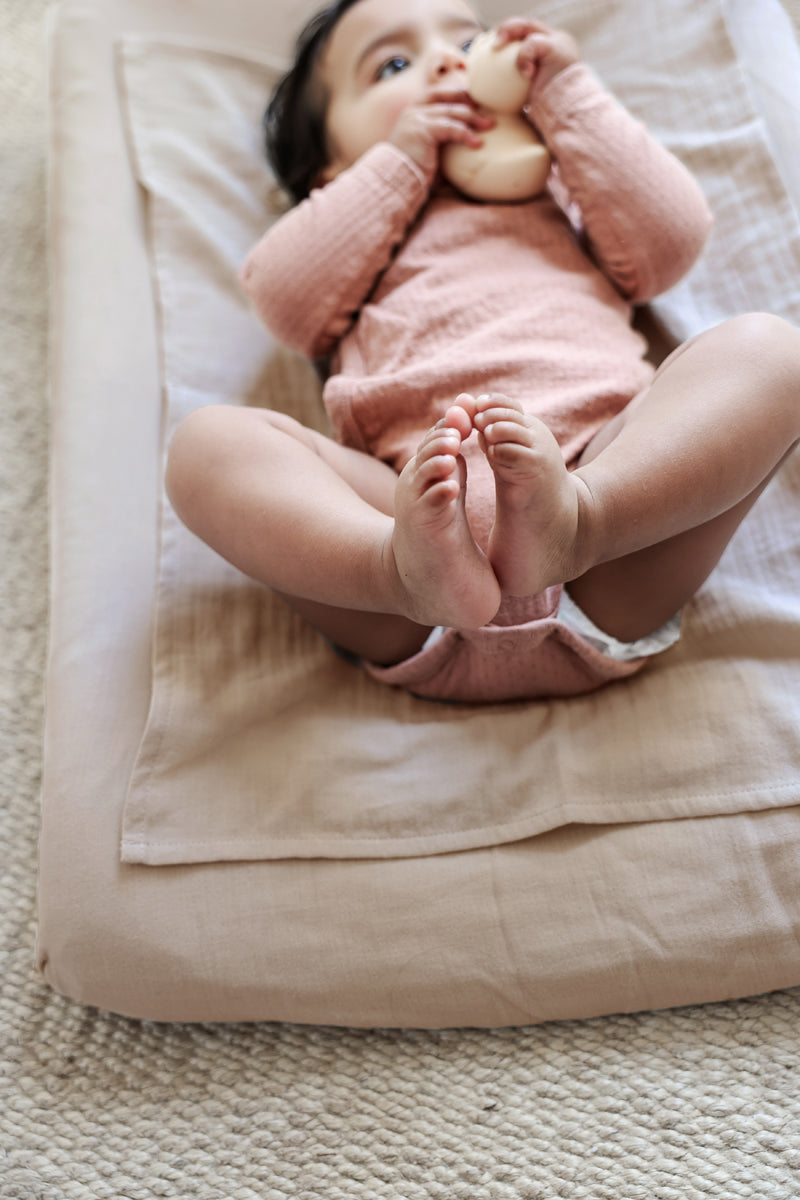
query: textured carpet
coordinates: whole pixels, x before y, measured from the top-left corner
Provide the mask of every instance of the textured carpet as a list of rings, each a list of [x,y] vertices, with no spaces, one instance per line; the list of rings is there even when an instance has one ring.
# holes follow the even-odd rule
[[[800,990],[735,1003],[518,1030],[421,1032],[354,1031],[283,1026],[173,1026],[139,1023],[78,1007],[45,989],[32,970],[43,669],[47,615],[47,522],[46,282],[44,232],[44,79],[41,34],[43,0],[0,0],[0,382],[3,410],[0,426],[0,825],[4,853],[0,875],[0,1197],[4,1200],[91,1200],[101,1198],[199,1197],[203,1200],[337,1200],[341,1197],[389,1200],[553,1200],[690,1200],[702,1198],[794,1200],[800,1195]]]

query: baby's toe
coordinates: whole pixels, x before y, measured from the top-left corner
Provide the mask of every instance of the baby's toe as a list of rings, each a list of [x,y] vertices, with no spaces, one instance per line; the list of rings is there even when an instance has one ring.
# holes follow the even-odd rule
[[[484,432],[493,427],[503,426],[504,431],[525,428],[527,424],[525,413],[515,408],[496,406],[486,409],[476,415],[474,425],[480,432]]]
[[[481,394],[475,402],[476,406],[476,416],[495,409],[500,409],[514,412],[519,414],[523,414],[523,408],[519,401],[513,398],[500,393]]]
[[[445,426],[437,426],[430,430],[422,439],[417,449],[416,454],[417,461],[421,463],[434,456],[444,453],[456,454],[461,446],[461,438],[457,431]]]

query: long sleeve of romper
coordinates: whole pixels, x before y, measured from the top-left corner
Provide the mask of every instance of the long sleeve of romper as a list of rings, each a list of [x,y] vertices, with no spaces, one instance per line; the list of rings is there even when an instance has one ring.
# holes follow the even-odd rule
[[[671,287],[688,271],[702,250],[713,219],[702,192],[686,168],[648,133],[644,125],[633,117],[597,80],[586,65],[578,62],[557,75],[534,100],[528,113],[557,162],[559,178],[582,215],[583,231],[596,262],[629,301],[642,304]]]
[[[240,280],[265,325],[285,344],[312,359],[327,355],[346,333],[427,199],[431,183],[409,158],[387,143],[381,143],[367,152],[357,163],[281,218],[251,251],[240,272]]]

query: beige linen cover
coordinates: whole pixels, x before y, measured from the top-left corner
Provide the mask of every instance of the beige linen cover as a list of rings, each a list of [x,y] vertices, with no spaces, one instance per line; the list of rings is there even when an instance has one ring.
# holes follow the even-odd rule
[[[798,982],[800,954],[795,943],[800,690],[800,461],[790,460],[685,617],[683,641],[634,681],[573,701],[475,707],[432,705],[380,686],[338,659],[311,630],[186,533],[160,495],[163,448],[176,422],[196,405],[211,402],[268,404],[321,423],[318,390],[310,368],[270,343],[235,286],[235,268],[270,216],[271,190],[260,152],[259,115],[298,17],[288,4],[179,5],[63,0],[56,22],[53,59],[54,469],[54,589],[42,836],[40,964],[54,986],[88,1002],[161,1019],[270,1018],[363,1024],[498,1024],[716,998]],[[662,341],[680,339],[735,312],[764,307],[800,321],[800,230],[778,126],[758,117],[759,85],[741,69],[721,4],[683,0],[658,13],[650,6],[546,0],[536,11],[572,28],[603,78],[695,170],[718,216],[708,254],[689,279],[660,301],[651,320]]]

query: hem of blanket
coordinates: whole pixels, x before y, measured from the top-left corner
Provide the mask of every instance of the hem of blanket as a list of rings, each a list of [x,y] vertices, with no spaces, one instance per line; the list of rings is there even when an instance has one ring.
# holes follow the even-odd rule
[[[245,861],[279,862],[294,859],[352,860],[422,858],[467,851],[491,850],[498,845],[528,842],[568,824],[578,824],[609,828],[620,825],[641,825],[757,812],[800,805],[800,791],[796,779],[750,791],[746,789],[720,794],[632,797],[609,804],[606,798],[594,808],[591,802],[561,803],[551,809],[501,825],[412,836],[361,837],[331,833],[302,837],[252,839],[247,837],[209,841],[125,839],[121,844],[121,862],[130,865],[155,866],[188,865],[216,862]]]

